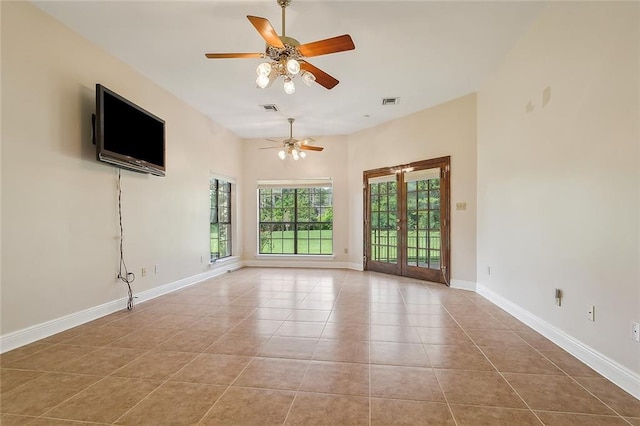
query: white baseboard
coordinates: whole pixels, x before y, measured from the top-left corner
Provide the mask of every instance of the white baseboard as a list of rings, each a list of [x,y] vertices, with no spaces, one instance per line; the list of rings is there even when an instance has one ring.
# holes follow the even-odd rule
[[[476,292],[476,283],[474,282],[464,280],[452,279],[450,282],[450,287],[456,289],[472,291]]]
[[[640,400],[640,375],[581,342],[549,323],[536,316],[491,290],[481,284],[477,284],[477,293],[481,295],[493,303],[506,311],[574,356],[586,364],[618,386]]]
[[[125,297],[55,319],[0,336],[0,354],[8,351],[34,342],[121,310],[126,309],[127,298]],[[168,293],[178,290],[242,267],[242,261],[231,261],[220,265],[212,264],[211,270],[135,294],[137,303],[147,301]]]
[[[360,271],[364,271],[364,265],[361,263],[353,262],[349,262],[347,268],[353,270]]]

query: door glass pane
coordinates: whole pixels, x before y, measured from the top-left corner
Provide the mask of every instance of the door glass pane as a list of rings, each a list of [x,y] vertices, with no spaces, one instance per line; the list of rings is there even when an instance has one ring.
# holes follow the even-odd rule
[[[397,264],[397,251],[398,237],[396,228],[397,226],[397,187],[396,183],[391,181],[395,176],[376,178],[369,181],[370,227],[371,261]]]
[[[407,265],[423,268],[434,269],[440,269],[440,168],[412,171],[404,174],[407,197],[406,203],[407,211]]]

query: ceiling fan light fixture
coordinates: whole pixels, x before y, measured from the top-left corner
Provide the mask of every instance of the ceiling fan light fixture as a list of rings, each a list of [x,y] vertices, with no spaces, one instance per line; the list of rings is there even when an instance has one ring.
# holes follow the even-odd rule
[[[284,150],[282,150],[278,152],[278,156],[281,160],[285,160],[286,156],[286,154]]]
[[[284,85],[284,89],[285,93],[290,95],[291,94],[295,93],[295,85],[291,78],[287,77],[285,80]]]
[[[293,149],[295,150],[292,150],[291,154],[292,154],[293,159],[297,161],[299,159],[299,155],[297,150]]]
[[[257,75],[260,76],[264,76],[268,77],[271,74],[272,68],[271,64],[267,62],[262,62],[264,63],[259,64],[256,70]]]
[[[299,154],[300,157],[304,159],[306,157],[306,153],[303,151],[302,150]]]
[[[300,71],[300,64],[296,59],[292,58],[287,60],[286,65],[287,70],[290,74],[295,75],[299,73]]]
[[[308,71],[303,71],[301,75],[302,80],[307,86],[311,86],[316,80],[316,79],[315,75]]]
[[[256,80],[256,83],[259,88],[263,89],[267,87],[271,81],[268,75],[259,75]]]

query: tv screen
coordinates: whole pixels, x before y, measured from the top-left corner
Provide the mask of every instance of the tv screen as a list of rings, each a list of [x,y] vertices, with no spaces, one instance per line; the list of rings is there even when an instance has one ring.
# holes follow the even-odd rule
[[[161,176],[165,176],[165,124],[163,120],[121,96],[97,83],[96,88],[96,123],[95,127],[97,154],[98,160],[135,171]]]

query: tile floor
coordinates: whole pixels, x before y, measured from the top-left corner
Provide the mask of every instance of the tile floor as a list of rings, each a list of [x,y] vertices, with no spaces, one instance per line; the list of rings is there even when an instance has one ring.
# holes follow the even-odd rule
[[[54,425],[101,424],[138,425],[446,425],[640,425],[640,401],[627,394],[540,335],[478,295],[428,283],[381,274],[336,270],[246,268],[139,305],[132,311],[122,311],[1,355],[1,425]]]

